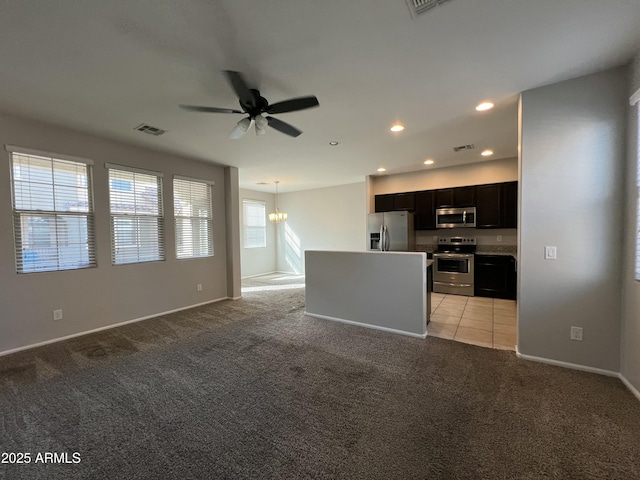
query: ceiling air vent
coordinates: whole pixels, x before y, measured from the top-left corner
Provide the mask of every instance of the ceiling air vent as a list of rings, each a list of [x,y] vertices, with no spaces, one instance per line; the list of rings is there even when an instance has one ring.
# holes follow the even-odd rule
[[[151,126],[147,124],[140,124],[139,126],[135,127],[135,130],[152,135],[157,136],[164,134],[166,131],[156,127]]]
[[[416,18],[417,15],[424,13],[433,8],[450,0],[405,0],[409,8],[412,18]]]
[[[464,150],[471,150],[475,148],[475,145],[473,144],[468,144],[466,145],[459,146],[457,147],[453,147],[454,152],[458,152]]]

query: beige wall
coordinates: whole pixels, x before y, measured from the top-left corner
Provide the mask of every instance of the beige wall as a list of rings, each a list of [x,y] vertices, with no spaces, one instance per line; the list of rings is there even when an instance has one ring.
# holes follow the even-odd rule
[[[518,311],[518,350],[524,355],[614,372],[620,369],[620,338],[622,255],[623,196],[627,107],[627,69],[620,68],[524,92],[521,97],[520,183]],[[570,326],[583,327],[583,342],[570,341]],[[545,245],[557,246],[557,260],[543,260]]]
[[[278,271],[304,273],[304,251],[311,250],[365,251],[366,242],[366,203],[365,182],[289,193],[279,195],[279,209],[289,214],[286,223],[278,225]]]
[[[426,190],[463,186],[505,182],[518,180],[518,158],[513,158],[503,159],[443,168],[426,168],[422,171],[391,175],[371,176],[373,195]]]
[[[625,238],[623,284],[622,336],[621,347],[621,374],[635,389],[636,396],[640,390],[640,282],[635,280],[634,275],[635,258],[637,253],[635,249],[637,209],[637,201],[636,193],[638,173],[637,168],[639,153],[638,148],[639,142],[638,107],[627,106],[629,114],[628,140],[627,144],[628,150],[627,160],[625,201],[626,205],[625,226]],[[632,77],[630,87],[627,92],[629,97],[640,88],[640,51],[636,56],[632,66]]]
[[[57,272],[48,272],[17,275],[15,266],[8,153],[3,150],[5,159],[0,165],[0,296],[0,353],[6,351],[127,321],[227,297],[227,283],[224,172],[222,168],[181,157],[151,151],[36,122],[0,115],[0,143],[92,159],[94,163],[93,176],[96,222],[97,268]],[[166,251],[166,261],[115,266],[111,265],[110,246],[110,227],[107,170],[103,167],[106,162],[163,172]],[[175,258],[172,186],[172,175],[200,178],[214,181],[213,197],[214,243],[215,255],[211,258],[180,260]],[[53,309],[62,309],[64,318],[54,322],[51,314]],[[198,283],[204,285],[201,292],[195,291]]]

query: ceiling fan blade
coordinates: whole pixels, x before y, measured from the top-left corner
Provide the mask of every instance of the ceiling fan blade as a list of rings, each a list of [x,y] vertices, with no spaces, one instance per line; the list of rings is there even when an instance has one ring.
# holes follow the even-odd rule
[[[247,84],[244,78],[240,72],[232,71],[224,71],[228,79],[240,101],[241,105],[251,108],[255,107],[255,99],[253,94]]]
[[[265,111],[268,113],[273,114],[283,113],[305,109],[319,106],[319,102],[315,96],[308,96],[304,97],[300,97],[278,102],[268,106]]]
[[[298,137],[303,132],[298,129],[287,123],[273,117],[268,116],[266,117],[269,126],[287,135],[294,137]]]
[[[202,106],[186,105],[179,105],[182,109],[190,111],[202,112],[213,113],[236,113],[241,114],[245,112],[238,110],[225,108],[211,107]]]

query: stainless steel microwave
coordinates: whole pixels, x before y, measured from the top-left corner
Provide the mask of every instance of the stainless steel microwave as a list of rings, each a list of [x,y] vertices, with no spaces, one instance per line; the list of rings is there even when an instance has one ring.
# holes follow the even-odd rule
[[[436,228],[453,228],[476,227],[476,207],[448,207],[446,208],[440,208],[436,209]]]

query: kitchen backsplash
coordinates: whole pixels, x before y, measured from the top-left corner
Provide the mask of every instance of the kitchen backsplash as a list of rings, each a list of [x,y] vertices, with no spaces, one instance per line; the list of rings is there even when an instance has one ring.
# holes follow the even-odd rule
[[[460,229],[448,229],[428,231],[416,231],[416,251],[432,252],[437,249],[437,237],[442,236],[475,236],[477,243],[477,253],[517,254],[517,229],[476,229],[462,228]]]

